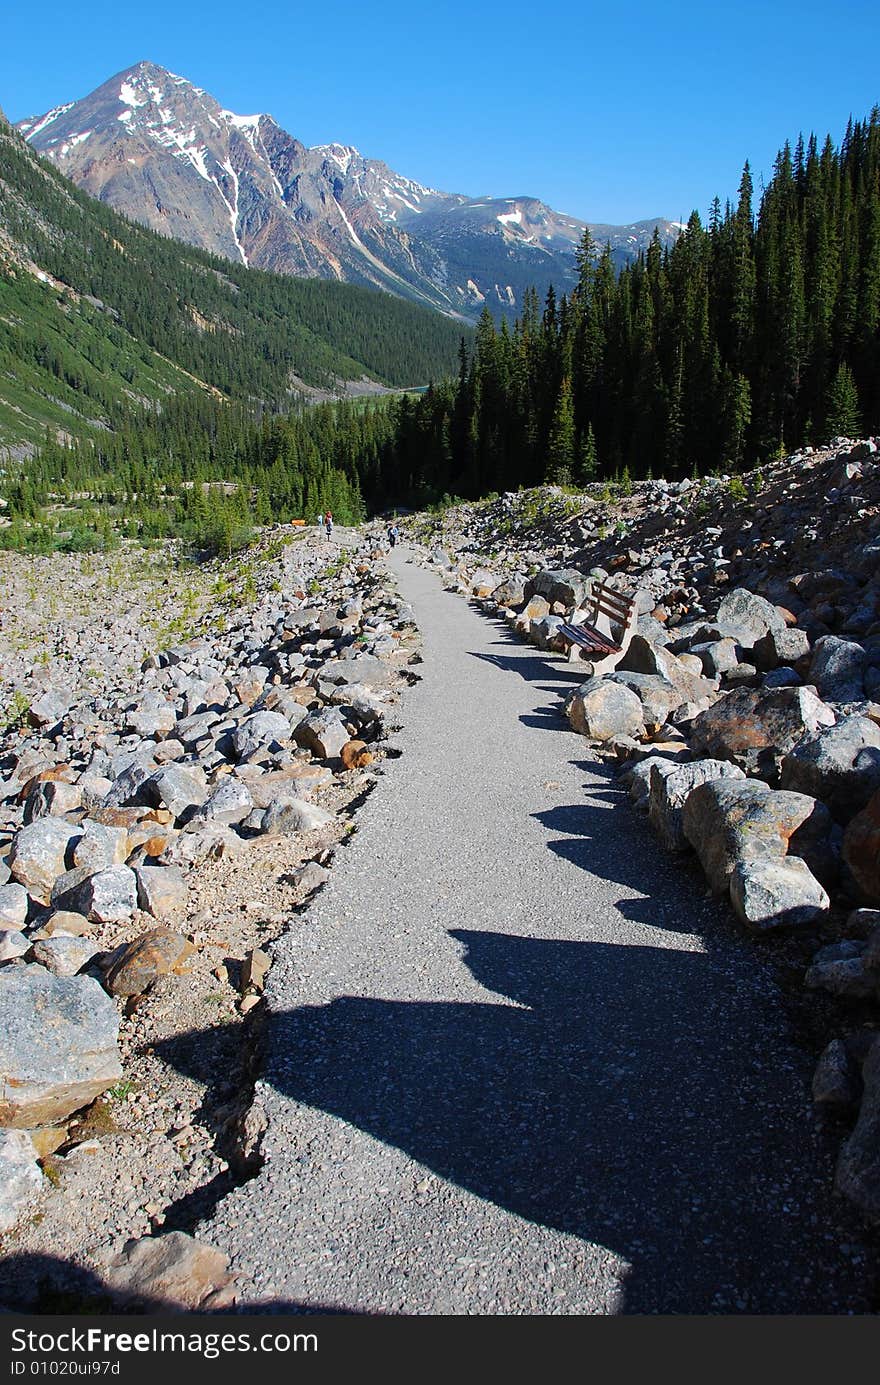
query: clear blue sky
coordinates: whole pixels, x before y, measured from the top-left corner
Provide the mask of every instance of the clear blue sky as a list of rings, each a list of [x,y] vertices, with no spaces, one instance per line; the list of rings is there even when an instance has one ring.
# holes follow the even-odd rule
[[[0,35],[0,105],[13,120],[86,94],[108,77],[144,57],[182,74],[241,114],[265,110],[306,144],[343,141],[427,184],[473,195],[537,194],[559,210],[593,221],[624,222],[648,215],[685,216],[696,206],[703,214],[714,194],[734,197],[743,160],[748,156],[757,175],[769,169],[778,146],[801,130],[841,137],[848,115],[865,116],[880,99],[880,4],[875,0],[744,0],[717,6],[712,1],[578,0],[506,0],[440,0],[433,5],[401,0],[234,3],[230,0],[152,0],[128,5],[48,0],[36,7],[7,5]]]

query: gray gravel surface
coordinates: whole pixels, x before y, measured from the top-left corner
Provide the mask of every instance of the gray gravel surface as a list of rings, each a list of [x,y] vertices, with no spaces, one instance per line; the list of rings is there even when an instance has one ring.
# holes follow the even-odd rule
[[[559,697],[575,673],[520,643],[449,593],[397,548],[391,559],[425,636],[422,682],[404,698],[399,763],[392,765],[358,817],[358,831],[338,856],[328,885],[273,950],[265,1072],[257,1090],[269,1118],[263,1171],[226,1198],[201,1233],[230,1253],[244,1302],[259,1308],[419,1314],[548,1314],[690,1312],[861,1312],[869,1310],[875,1266],[846,1210],[830,1196],[831,1153],[814,1124],[809,1099],[810,1057],[793,1045],[770,972],[753,945],[739,937],[729,911],[706,898],[701,877],[669,859],[559,715]]]

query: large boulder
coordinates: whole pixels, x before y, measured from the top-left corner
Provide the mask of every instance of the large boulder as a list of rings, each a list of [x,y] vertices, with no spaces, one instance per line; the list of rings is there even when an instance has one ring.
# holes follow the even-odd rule
[[[645,727],[642,703],[637,695],[630,689],[601,678],[593,677],[572,691],[565,700],[564,709],[573,730],[596,742],[607,742],[622,736],[637,737],[644,733]]]
[[[733,870],[730,880],[730,896],[735,913],[751,931],[762,934],[813,926],[826,915],[830,905],[829,896],[803,860],[794,855],[783,859],[757,860],[740,860]]]
[[[679,693],[679,703],[700,701],[704,697],[714,695],[715,689],[711,684],[687,668],[678,657],[666,648],[651,642],[638,632],[632,638],[615,669],[617,673],[633,673],[658,676],[662,678]]]
[[[130,917],[137,906],[137,882],[134,872],[127,866],[115,866],[90,874],[87,868],[69,873],[69,886],[62,884],[53,896],[53,903],[58,907],[78,912],[93,921],[104,922],[121,921]]]
[[[348,742],[350,736],[341,714],[336,709],[327,709],[308,715],[295,729],[294,734],[297,744],[307,749],[314,755],[322,759],[331,759],[339,756],[343,746]]]
[[[162,1235],[146,1237],[128,1242],[106,1271],[105,1280],[123,1307],[154,1306],[157,1302],[169,1308],[193,1312],[200,1310],[211,1311],[231,1305],[235,1300],[233,1280],[228,1269],[228,1258],[223,1252],[180,1231],[172,1231]]]
[[[813,798],[792,792],[772,791],[763,781],[715,779],[694,788],[684,801],[682,809],[682,828],[686,838],[696,851],[713,890],[722,894],[728,887],[731,875],[738,864],[746,860],[779,860],[785,856],[794,835],[817,813],[821,816],[823,808]]]
[[[173,866],[154,866],[138,865],[135,870],[138,906],[144,911],[159,919],[163,919],[181,911],[186,904],[187,888],[184,877],[179,867]]]
[[[499,584],[499,575],[486,568],[478,568],[470,580],[470,593],[477,598],[485,598],[491,596],[492,592]]]
[[[43,904],[50,903],[53,883],[65,870],[72,844],[80,835],[80,829],[69,822],[48,816],[22,828],[13,839],[8,859],[12,877],[25,887],[32,898]]]
[[[155,928],[146,932],[122,948],[114,958],[105,975],[104,983],[110,994],[127,997],[141,995],[151,987],[159,977],[184,972],[195,950],[184,936],[166,928]]]
[[[117,1048],[119,1020],[115,1005],[92,977],[55,977],[39,966],[15,966],[0,970],[0,1125],[24,1129],[61,1120],[120,1080],[122,1069]]]
[[[839,1193],[858,1208],[863,1215],[873,1222],[880,1222],[880,1042],[874,1041],[863,1064],[862,1074],[864,1089],[859,1115],[855,1128],[841,1149],[835,1174],[835,1187]]]
[[[352,657],[329,660],[318,670],[321,682],[342,685],[362,685],[370,689],[387,689],[393,687],[398,680],[398,676],[394,668],[385,660],[371,654],[359,653]]]
[[[837,702],[848,702],[864,700],[864,673],[866,662],[866,654],[862,645],[830,635],[818,639],[814,647],[809,672],[810,682],[815,685],[821,697]]]
[[[650,774],[648,810],[649,818],[660,839],[669,850],[678,851],[687,850],[688,842],[683,830],[681,810],[687,797],[698,785],[722,778],[742,781],[746,778],[742,770],[728,762],[709,759],[680,765],[654,764]]]
[[[311,831],[328,824],[334,820],[332,814],[319,806],[300,799],[293,798],[272,803],[263,811],[260,821],[260,830],[265,833],[289,835]]]
[[[696,750],[714,758],[730,760],[751,773],[776,774],[778,762],[804,739],[814,737],[821,727],[834,725],[835,714],[806,687],[786,688],[737,688],[695,717],[690,726],[692,744]]]
[[[19,884],[13,883],[0,886],[0,927],[17,929],[24,926],[27,918],[29,903],[27,892],[23,886]]]
[[[842,845],[842,855],[845,866],[859,894],[869,904],[880,904],[880,789],[872,795],[864,809],[853,818],[845,830]]]
[[[175,820],[188,816],[205,801],[207,794],[203,773],[198,766],[185,767],[177,764],[168,764],[154,774],[143,786],[143,793],[148,803],[155,807],[165,806]]]
[[[232,743],[235,754],[239,760],[246,760],[274,746],[286,745],[291,739],[291,726],[287,718],[279,713],[268,711],[258,711],[241,722],[233,734]]]
[[[822,799],[837,817],[844,819],[865,805],[872,794],[880,788],[880,726],[865,716],[847,716],[834,726],[822,728],[814,738],[802,741],[783,759],[780,778],[781,786]]]
[[[752,649],[768,632],[781,633],[786,629],[785,620],[779,609],[763,598],[743,588],[735,588],[726,594],[722,600],[717,613],[716,624],[722,636],[732,637],[743,649]]]
[[[94,872],[125,863],[129,850],[127,830],[123,827],[113,826],[86,819],[80,824],[82,835],[74,846],[72,855],[73,867],[86,868]]]
[[[548,608],[557,602],[567,608],[582,607],[591,589],[591,579],[578,571],[572,570],[553,570],[545,569],[530,577],[524,587],[524,596],[526,600],[536,595],[544,598],[549,604]]]
[[[194,812],[189,822],[190,827],[209,823],[220,823],[231,825],[241,822],[253,808],[254,804],[249,788],[240,780],[225,775],[210,792],[204,802]]]
[[[655,675],[627,672],[615,672],[604,676],[606,681],[628,688],[636,694],[642,704],[644,718],[646,725],[663,725],[671,714],[681,706],[681,695],[665,678]]]
[[[805,631],[797,627],[787,627],[780,631],[771,631],[756,643],[752,652],[755,665],[759,670],[766,671],[774,670],[781,665],[795,665],[801,659],[806,657],[810,651],[809,639]]]

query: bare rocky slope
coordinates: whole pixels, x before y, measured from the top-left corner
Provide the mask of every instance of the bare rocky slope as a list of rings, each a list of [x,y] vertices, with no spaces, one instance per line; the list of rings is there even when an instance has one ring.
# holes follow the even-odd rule
[[[44,1308],[104,1303],[222,1308],[239,1293],[225,1254],[210,1244],[213,1210],[260,1169],[263,1114],[252,1093],[261,1062],[262,989],[275,940],[321,884],[362,800],[394,769],[387,737],[400,687],[413,679],[419,636],[385,566],[381,531],[364,529],[329,545],[319,535],[270,530],[247,558],[196,571],[132,551],[109,557],[3,558],[6,595],[0,628],[0,664],[6,727],[0,747],[0,1051],[4,1081],[0,1118],[5,1302]],[[777,969],[793,1037],[817,1059],[812,1095],[823,1134],[839,1143],[835,1191],[863,1215],[870,1241],[880,1215],[880,685],[880,452],[877,439],[838,439],[743,476],[520,492],[402,520],[407,543],[445,582],[553,657],[562,647],[559,626],[583,613],[596,580],[607,580],[636,601],[639,627],[615,668],[596,673],[587,662],[560,709],[590,755],[618,767],[634,805],[656,829],[658,858],[698,863],[729,929],[744,929]]]
[[[246,557],[198,571],[132,551],[108,559],[2,557],[6,597],[0,630],[4,730],[0,744],[0,1049],[0,1222],[4,1253],[3,1300],[32,1306],[82,1302],[81,1281],[99,1276],[104,1292],[220,1307],[231,1295],[223,1258],[186,1235],[228,1187],[259,1165],[260,1119],[249,1103],[268,955],[264,948],[321,883],[358,806],[385,771],[387,728],[417,644],[411,621],[369,539],[337,530],[337,541],[289,530],[270,532]],[[217,1042],[201,1043],[183,1078],[178,1053],[188,1033],[208,1029]]]

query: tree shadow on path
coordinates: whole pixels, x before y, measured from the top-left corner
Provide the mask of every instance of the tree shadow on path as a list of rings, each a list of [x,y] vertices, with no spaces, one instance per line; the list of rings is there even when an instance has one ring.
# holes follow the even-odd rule
[[[349,996],[269,1017],[267,1079],[289,1098],[338,1117],[411,1156],[444,1179],[528,1221],[607,1247],[630,1263],[623,1312],[645,1313],[861,1311],[865,1291],[855,1267],[830,1253],[814,1223],[827,1215],[829,1169],[813,1147],[790,1061],[768,1062],[767,1044],[778,1040],[779,1020],[727,960],[675,949],[536,939],[490,932],[456,931],[467,964],[481,984],[516,1004],[407,1002]],[[167,1061],[187,1071],[203,1035],[193,1034],[157,1045]]]

